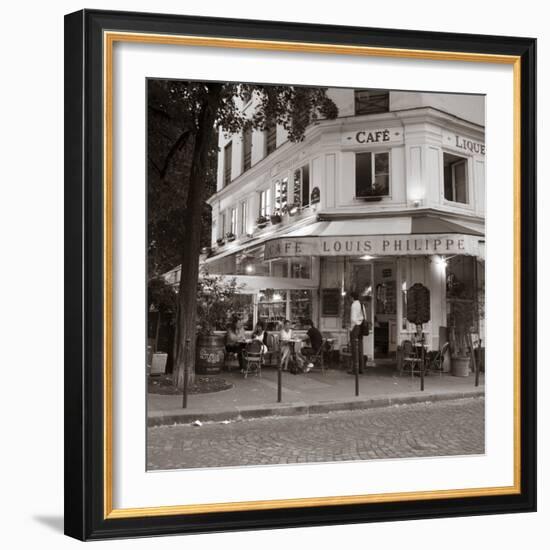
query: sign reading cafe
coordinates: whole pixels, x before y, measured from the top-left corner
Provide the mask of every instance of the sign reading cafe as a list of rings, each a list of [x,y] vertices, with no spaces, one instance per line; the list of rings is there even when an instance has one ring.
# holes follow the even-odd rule
[[[454,234],[436,235],[404,235],[372,236],[360,237],[356,236],[344,237],[321,237],[283,238],[275,239],[265,244],[264,256],[266,260],[284,257],[317,256],[356,256],[371,255],[375,256],[392,255],[416,255],[447,254],[478,255],[479,251],[479,238],[470,235]]]
[[[344,133],[342,136],[342,142],[346,145],[372,145],[392,143],[397,141],[401,141],[403,137],[403,133],[401,128],[377,128],[373,129],[360,129],[356,131]]]

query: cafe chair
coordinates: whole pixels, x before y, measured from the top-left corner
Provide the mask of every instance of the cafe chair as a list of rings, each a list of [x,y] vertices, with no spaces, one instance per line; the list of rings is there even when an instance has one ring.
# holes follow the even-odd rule
[[[257,376],[261,376],[261,370],[264,363],[264,355],[262,343],[257,340],[253,340],[252,342],[248,343],[243,353],[245,364],[243,371],[244,378],[247,378],[248,374],[256,374]]]
[[[323,338],[321,346],[317,353],[309,357],[306,364],[312,363],[313,365],[309,372],[320,369],[323,375],[325,374],[325,354],[329,353],[332,349],[333,339]]]
[[[430,370],[435,372],[439,372],[440,376],[443,374],[444,363],[445,357],[448,352],[450,346],[450,342],[445,342],[441,349],[434,354],[430,362]]]
[[[411,373],[411,377],[414,376],[415,372],[419,373],[422,366],[422,358],[417,355],[415,348],[410,340],[405,340],[402,344],[402,350],[401,348],[402,357],[401,361],[400,374],[409,369]]]

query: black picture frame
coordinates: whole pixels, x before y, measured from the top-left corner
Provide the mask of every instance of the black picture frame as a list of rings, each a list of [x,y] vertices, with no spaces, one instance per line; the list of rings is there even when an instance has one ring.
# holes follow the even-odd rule
[[[536,211],[536,39],[527,38],[272,22],[142,13],[84,10],[65,16],[65,533],[80,540],[258,529],[535,511],[536,507]],[[104,380],[104,225],[103,194],[104,128],[103,124],[104,34],[105,30],[152,34],[184,35],[415,50],[513,56],[518,58],[520,69],[520,208],[520,307],[516,319],[520,333],[519,421],[520,425],[520,490],[515,494],[299,507],[287,508],[130,517],[110,517],[105,513],[104,414],[105,391]]]

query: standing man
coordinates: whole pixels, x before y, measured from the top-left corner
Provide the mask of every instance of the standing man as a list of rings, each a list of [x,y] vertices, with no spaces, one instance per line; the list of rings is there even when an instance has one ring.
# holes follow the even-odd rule
[[[350,334],[351,345],[352,349],[353,367],[351,373],[353,374],[357,368],[359,373],[363,373],[365,368],[363,346],[363,329],[362,331],[363,321],[367,320],[364,306],[362,304],[359,300],[359,295],[357,291],[352,291],[350,295],[353,301],[351,306],[350,317],[350,325],[351,329]]]

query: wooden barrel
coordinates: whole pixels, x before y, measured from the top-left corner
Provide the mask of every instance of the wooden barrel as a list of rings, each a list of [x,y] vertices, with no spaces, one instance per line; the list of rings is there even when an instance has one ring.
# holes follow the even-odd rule
[[[225,351],[225,335],[213,334],[206,336],[199,336],[197,340],[196,359],[196,373],[201,374],[216,374],[220,373],[224,365]]]

